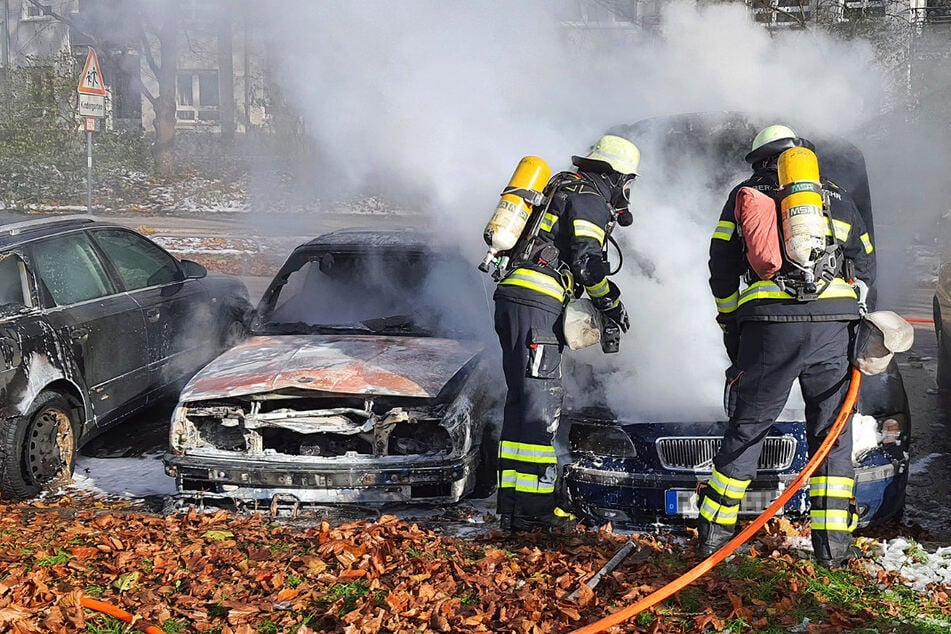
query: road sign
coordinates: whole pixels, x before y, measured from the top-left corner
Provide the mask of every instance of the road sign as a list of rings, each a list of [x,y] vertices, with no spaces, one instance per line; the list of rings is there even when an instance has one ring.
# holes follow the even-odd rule
[[[87,56],[77,89],[78,93],[82,95],[97,95],[102,96],[106,95],[106,90],[103,82],[102,75],[97,56],[94,49],[90,47]]]
[[[78,100],[80,116],[97,117],[105,117],[105,97],[98,95],[90,95],[81,93]]]
[[[88,116],[83,118],[84,122],[84,131],[89,132],[95,132],[97,129],[97,118],[92,116]]]

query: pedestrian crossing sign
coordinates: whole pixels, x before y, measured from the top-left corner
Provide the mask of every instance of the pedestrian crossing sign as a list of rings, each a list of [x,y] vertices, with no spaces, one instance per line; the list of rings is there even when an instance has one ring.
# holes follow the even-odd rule
[[[102,96],[106,95],[106,90],[103,81],[102,75],[97,56],[94,49],[90,46],[77,89],[78,93],[88,95],[98,95]]]

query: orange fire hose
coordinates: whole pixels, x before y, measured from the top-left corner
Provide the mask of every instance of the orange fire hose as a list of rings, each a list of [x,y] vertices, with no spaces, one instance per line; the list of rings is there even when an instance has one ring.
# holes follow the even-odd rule
[[[109,615],[122,621],[131,624],[135,622],[137,618],[133,614],[107,603],[87,597],[82,597],[81,602],[82,607]],[[149,634],[165,634],[163,630],[153,625],[145,624],[143,631]]]
[[[935,320],[928,318],[911,318],[905,317],[904,320],[910,323],[933,324]]]
[[[852,413],[861,382],[861,373],[853,367],[850,386],[837,418],[822,444],[802,471],[767,509],[715,553],[681,576],[630,606],[574,631],[570,634],[593,634],[602,632],[627,620],[646,609],[668,598],[698,579],[731,554],[757,532],[799,489],[825,459]]]

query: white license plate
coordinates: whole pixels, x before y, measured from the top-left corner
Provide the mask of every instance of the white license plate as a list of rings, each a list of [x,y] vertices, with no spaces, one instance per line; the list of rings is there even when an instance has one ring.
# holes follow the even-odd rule
[[[665,494],[665,514],[670,515],[679,515],[687,517],[696,517],[700,514],[697,502],[697,495],[694,489],[666,489]],[[748,491],[741,503],[739,515],[744,516],[755,516],[761,514],[780,494],[783,490],[760,490]],[[776,514],[783,515],[783,511],[781,507]]]

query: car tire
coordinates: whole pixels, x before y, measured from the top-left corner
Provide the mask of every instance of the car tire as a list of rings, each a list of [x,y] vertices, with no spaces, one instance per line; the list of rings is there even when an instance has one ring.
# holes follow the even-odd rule
[[[476,471],[474,488],[469,497],[475,499],[484,499],[490,497],[495,491],[497,486],[498,444],[494,439],[491,431],[488,427],[484,430],[479,449],[479,461],[476,467]]]
[[[41,392],[26,415],[6,420],[0,428],[0,491],[5,499],[21,499],[33,497],[51,484],[68,480],[73,472],[76,455],[76,424],[73,409],[65,397],[55,392]]]
[[[248,328],[244,322],[236,318],[232,318],[221,332],[221,342],[222,349],[228,349],[242,341],[248,336]]]
[[[939,389],[943,391],[951,391],[951,342],[948,337],[943,331],[943,325],[940,307],[936,298],[933,301],[933,315],[935,331],[937,342],[937,360],[936,383]]]

